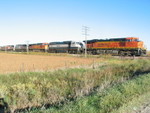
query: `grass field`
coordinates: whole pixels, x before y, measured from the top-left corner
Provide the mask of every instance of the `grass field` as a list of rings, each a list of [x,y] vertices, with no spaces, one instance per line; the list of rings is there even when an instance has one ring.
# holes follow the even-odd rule
[[[70,56],[36,55],[10,54],[0,53],[0,57],[2,58],[1,63],[5,63],[5,67],[1,68],[6,70],[1,73],[13,72],[7,69],[11,63],[15,66],[19,68],[23,61],[24,67],[20,72],[0,75],[0,98],[4,98],[5,102],[8,103],[9,107],[12,112],[17,111],[38,112],[75,112],[77,107],[78,112],[86,110],[95,110],[95,112],[98,112],[100,107],[102,109],[102,113],[113,111],[119,108],[127,103],[130,99],[136,95],[137,91],[140,96],[141,93],[146,93],[150,82],[149,75],[150,74],[146,75],[146,78],[141,78],[131,81],[139,76],[139,74],[150,73],[150,62],[149,58],[143,59],[128,59],[116,58],[109,56],[93,57],[85,58],[75,56],[73,57]],[[25,65],[29,66],[34,64],[34,65],[38,71],[41,70],[44,72],[34,72],[32,65],[30,70],[26,70]],[[58,70],[52,71],[44,71],[44,68],[39,68],[43,66],[43,65],[48,67],[53,66],[49,69],[56,69]],[[122,87],[127,90],[118,90],[118,88],[122,89]],[[118,99],[114,99],[117,94]],[[103,104],[98,101],[103,100]],[[126,98],[126,101],[123,101],[123,98]],[[145,86],[145,90],[139,90],[144,88]],[[71,103],[69,107],[67,103]],[[73,66],[75,68],[69,68]],[[57,69],[62,67],[63,69]],[[24,72],[26,71],[32,71],[30,72]],[[145,81],[141,83],[143,79]],[[125,83],[126,86],[124,86],[124,81]],[[93,105],[97,108],[92,107]],[[15,72],[19,70],[14,70]],[[121,86],[118,84],[123,84]],[[105,94],[105,89],[107,91]],[[92,96],[89,98],[88,96]],[[41,109],[45,109],[44,111]],[[140,85],[137,84],[140,83]],[[94,94],[94,97],[92,95]]]
[[[39,55],[35,54],[37,55],[31,54],[33,55],[18,54],[14,54],[0,53],[0,73],[20,72],[24,72],[39,71],[48,71],[54,69],[64,68],[75,67],[80,66],[78,67],[86,66],[90,66],[93,62],[99,62],[103,61],[101,59],[93,58],[88,58],[74,57],[62,55],[63,56],[56,56],[52,55],[48,56],[47,54],[42,55],[42,54]]]
[[[31,111],[33,113],[41,112],[48,113],[135,113],[139,112],[141,105],[145,103],[144,102],[150,101],[149,96],[150,98],[150,81],[150,74],[146,74],[148,75],[143,75],[123,83],[117,84],[106,89],[100,92],[99,91],[89,96],[83,97],[79,99],[74,102],[70,102],[65,105],[62,107],[56,108],[58,107],[51,107],[50,109],[44,110],[39,110],[39,109]]]

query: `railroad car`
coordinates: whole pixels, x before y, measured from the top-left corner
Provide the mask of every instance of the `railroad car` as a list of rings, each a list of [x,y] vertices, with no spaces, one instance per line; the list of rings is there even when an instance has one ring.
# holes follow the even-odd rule
[[[16,52],[26,52],[27,50],[27,45],[25,44],[17,44],[14,49]]]
[[[30,44],[29,47],[29,51],[40,52],[47,52],[48,48],[48,43],[37,43],[33,44]]]
[[[83,53],[83,52],[85,48],[85,44],[82,42],[68,41],[63,41],[61,42],[50,42],[48,48],[48,52],[59,53]]]
[[[91,54],[105,54],[122,55],[134,55],[139,56],[145,54],[146,54],[146,48],[144,48],[144,44],[143,42],[138,39],[140,38],[132,37],[128,37],[124,38],[119,38],[105,39],[105,40],[103,39],[99,39],[87,40],[87,52]]]
[[[0,49],[2,51],[14,51],[14,45],[8,45],[4,46],[1,46]]]
[[[7,46],[6,51],[14,51],[14,45],[7,45],[6,48]]]
[[[6,46],[1,46],[0,49],[2,51],[6,51]]]

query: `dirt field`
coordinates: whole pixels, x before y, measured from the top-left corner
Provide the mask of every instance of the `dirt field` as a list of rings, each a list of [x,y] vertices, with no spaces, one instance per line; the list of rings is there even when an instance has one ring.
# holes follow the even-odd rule
[[[50,56],[34,55],[30,55],[14,54],[0,53],[0,74],[5,73],[17,72],[34,71],[48,71],[53,69],[64,68],[79,66],[90,65],[92,65],[93,61],[95,62],[99,62],[100,60],[101,59],[91,58],[85,58],[61,56]]]

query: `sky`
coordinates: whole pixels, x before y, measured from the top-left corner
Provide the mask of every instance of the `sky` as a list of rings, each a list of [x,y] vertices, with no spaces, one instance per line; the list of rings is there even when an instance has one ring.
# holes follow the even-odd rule
[[[102,39],[111,38],[134,37],[138,37],[145,43],[146,47],[150,50],[150,7],[150,0],[0,0],[0,45],[18,44],[22,44],[27,42],[32,43],[46,42],[59,41],[64,41],[69,40],[80,41],[85,40],[83,33],[83,26],[88,26],[89,28],[88,35],[89,33],[88,39]]]

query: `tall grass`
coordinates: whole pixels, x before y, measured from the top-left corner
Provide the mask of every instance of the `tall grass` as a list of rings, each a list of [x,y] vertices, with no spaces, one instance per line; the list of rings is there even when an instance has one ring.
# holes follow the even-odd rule
[[[58,108],[54,107],[51,108],[46,110],[34,110],[31,112],[42,112],[44,111],[46,113],[114,113],[119,112],[118,109],[119,108],[123,106],[125,104],[134,99],[136,99],[140,96],[150,91],[150,74],[147,74],[128,81],[124,83],[118,84],[106,89],[102,92],[99,92],[90,96],[78,99],[76,102],[70,102],[70,103]],[[127,112],[122,110],[121,113],[124,112],[126,113]]]
[[[0,75],[0,97],[3,97],[8,104],[12,112],[18,109],[30,108],[33,107],[41,106],[54,105],[59,105],[63,103],[64,102],[76,99],[85,95],[88,95],[98,89],[102,89],[112,84],[114,84],[130,78],[134,76],[136,74],[150,71],[150,61],[148,60],[134,60],[122,61],[110,59],[109,64],[107,65],[100,66],[94,69],[88,69],[80,68],[82,69],[76,68],[74,69],[60,70],[53,72],[38,72],[18,73],[6,75]]]

